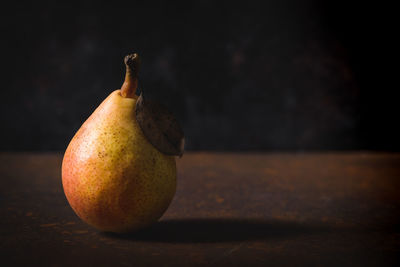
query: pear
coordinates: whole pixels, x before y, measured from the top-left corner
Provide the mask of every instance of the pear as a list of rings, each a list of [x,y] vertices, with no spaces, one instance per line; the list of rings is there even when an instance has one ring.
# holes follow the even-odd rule
[[[122,233],[134,231],[151,225],[161,217],[172,201],[176,188],[176,169],[175,156],[171,152],[169,156],[156,148],[155,144],[161,144],[150,134],[145,135],[141,125],[146,125],[146,118],[150,121],[154,121],[149,114],[136,112],[138,99],[136,93],[138,82],[139,58],[136,53],[125,57],[126,71],[125,80],[120,90],[113,91],[100,105],[83,124],[72,139],[67,148],[62,163],[62,184],[67,199],[71,207],[80,218],[87,223],[102,231]],[[155,136],[168,136],[162,133],[162,129],[155,127]],[[183,146],[182,140],[179,144],[181,153]],[[146,110],[142,105],[140,110]]]

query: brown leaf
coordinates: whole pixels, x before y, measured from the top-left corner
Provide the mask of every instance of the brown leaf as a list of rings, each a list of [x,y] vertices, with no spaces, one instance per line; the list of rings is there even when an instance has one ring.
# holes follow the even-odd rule
[[[171,155],[182,156],[184,149],[184,134],[179,124],[171,112],[170,112],[162,105],[144,98],[143,93],[141,93],[136,103],[136,119],[142,131],[149,142],[157,149],[161,152],[167,155]]]

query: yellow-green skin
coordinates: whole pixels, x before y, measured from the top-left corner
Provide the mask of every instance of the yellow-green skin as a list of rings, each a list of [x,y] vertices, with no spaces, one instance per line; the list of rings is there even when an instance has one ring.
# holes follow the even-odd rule
[[[128,232],[143,228],[157,221],[167,209],[175,193],[176,187],[176,166],[174,157],[165,155],[160,152],[149,143],[143,134],[135,118],[135,99],[122,97],[118,89],[108,96],[80,128],[71,141],[65,153],[62,166],[62,181],[65,194],[72,208],[82,220],[102,231],[121,232]]]

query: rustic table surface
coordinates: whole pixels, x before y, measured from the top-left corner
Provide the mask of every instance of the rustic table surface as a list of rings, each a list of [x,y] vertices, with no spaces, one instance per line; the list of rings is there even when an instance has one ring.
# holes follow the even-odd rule
[[[390,266],[400,263],[400,154],[358,152],[348,153],[314,153],[302,154],[276,153],[272,154],[198,153],[188,153],[178,160],[178,185],[176,195],[169,209],[158,223],[148,230],[129,235],[119,235],[99,232],[80,221],[69,206],[63,193],[60,174],[62,153],[0,153],[0,265],[7,266],[21,265],[60,266],[204,266],[291,266],[295,265],[314,266]]]

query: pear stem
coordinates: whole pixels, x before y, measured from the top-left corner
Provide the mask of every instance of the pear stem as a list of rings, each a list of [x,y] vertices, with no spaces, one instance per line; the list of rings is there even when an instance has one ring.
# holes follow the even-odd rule
[[[138,86],[138,74],[140,66],[140,59],[137,53],[127,55],[124,59],[124,62],[126,66],[126,73],[124,82],[122,86],[121,87],[121,95],[126,98],[130,98],[137,99],[138,97],[136,94],[136,90]]]

